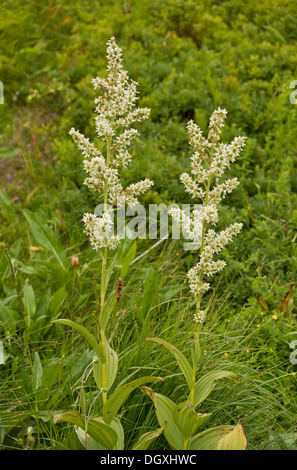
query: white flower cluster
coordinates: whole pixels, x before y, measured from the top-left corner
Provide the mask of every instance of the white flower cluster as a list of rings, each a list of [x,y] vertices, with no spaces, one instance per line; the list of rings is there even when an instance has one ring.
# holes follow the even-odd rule
[[[200,310],[201,311],[196,312],[194,315],[194,319],[195,323],[203,323],[204,320],[206,316],[206,313],[205,312]]]
[[[219,253],[228,243],[230,241],[232,241],[232,237],[238,234],[242,228],[242,224],[235,224],[231,225],[225,230],[218,233],[212,230],[208,231],[205,237],[205,244],[201,253],[199,262],[188,272],[188,278],[190,283],[190,287],[194,295],[205,293],[210,288],[209,284],[204,284],[202,280],[204,276],[212,276],[223,269],[227,263],[222,260],[214,261],[213,259],[214,255]]]
[[[84,233],[87,235],[91,243],[95,250],[97,250],[106,246],[110,249],[115,249],[118,245],[120,241],[119,237],[111,232],[113,224],[112,219],[109,213],[106,210],[101,217],[89,213],[85,213],[83,217],[83,221],[85,225]]]
[[[137,97],[137,83],[129,79],[128,74],[122,67],[122,52],[116,43],[115,39],[111,38],[107,43],[107,64],[108,75],[106,79],[98,77],[92,80],[93,87],[101,93],[95,100],[96,108],[95,126],[98,137],[103,139],[106,143],[106,156],[82,134],[73,128],[69,132],[84,157],[83,166],[88,175],[84,182],[89,188],[105,195],[105,202],[113,206],[125,203],[132,206],[138,203],[137,197],[147,191],[154,183],[148,179],[130,185],[124,189],[120,181],[119,170],[120,166],[126,167],[130,162],[132,157],[128,150],[130,143],[139,134],[137,129],[127,128],[133,123],[148,118],[150,112],[149,108],[135,108]],[[105,211],[101,217],[89,214],[84,215],[85,230],[94,248],[96,249],[106,246],[113,249],[119,242],[117,237],[108,233],[108,215]]]
[[[210,284],[204,281],[205,276],[210,277],[223,269],[227,263],[222,260],[214,260],[214,258],[242,228],[242,224],[235,223],[219,233],[209,229],[209,225],[215,225],[218,221],[218,205],[223,198],[238,186],[239,182],[237,178],[230,179],[218,184],[219,179],[235,160],[245,145],[245,137],[237,137],[228,145],[218,142],[227,112],[228,111],[220,109],[213,112],[209,122],[209,131],[207,140],[197,125],[192,120],[187,124],[188,140],[194,151],[191,159],[192,177],[187,173],[183,173],[180,178],[187,192],[191,194],[192,198],[199,198],[202,204],[201,211],[193,211],[190,217],[180,209],[173,209],[169,211],[174,220],[180,221],[188,234],[194,241],[198,233],[202,235],[201,249],[199,262],[188,272],[188,279],[191,292],[200,302],[202,297],[210,288]],[[195,322],[200,322],[204,312],[198,311],[194,318]]]
[[[215,141],[219,140],[222,128],[224,125],[224,121],[227,115],[227,110],[223,109],[218,108],[218,109],[214,111],[211,117],[209,122],[209,126],[208,141],[214,140]]]

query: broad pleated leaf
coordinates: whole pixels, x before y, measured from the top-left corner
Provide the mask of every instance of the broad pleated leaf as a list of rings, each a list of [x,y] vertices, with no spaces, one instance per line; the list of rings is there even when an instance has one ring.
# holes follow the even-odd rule
[[[202,402],[206,399],[213,389],[214,385],[219,379],[230,378],[234,378],[237,376],[232,372],[224,370],[218,371],[211,372],[207,374],[197,381],[194,390],[194,404],[193,402],[195,408]]]
[[[89,450],[106,450],[100,444],[81,428],[75,425],[75,430],[78,438],[85,448]],[[121,423],[116,417],[109,426],[116,432],[117,436],[117,440],[113,450],[124,450],[124,432]],[[103,423],[102,418],[94,418],[94,420]]]
[[[98,442],[100,446],[106,450],[112,450],[116,444],[117,438],[117,434],[113,428],[102,421],[94,418],[89,418],[87,425],[87,430],[85,424],[85,417],[81,414],[74,411],[69,411],[55,416],[54,421],[55,424],[61,421],[69,422],[87,432],[91,438]]]
[[[110,427],[116,431],[117,437],[116,446],[115,444],[114,450],[123,450],[124,448],[124,431],[120,422],[118,418],[114,418],[114,420],[110,423]]]
[[[183,434],[184,438],[187,439],[195,433],[199,427],[203,425],[210,417],[212,413],[206,414],[202,414],[196,413],[194,406],[190,402],[186,401],[176,406],[173,416],[176,423],[180,429]]]
[[[91,437],[88,433],[78,426],[75,425],[74,428],[77,436],[82,445],[88,450],[105,450],[96,440]]]
[[[160,394],[156,393],[151,389],[147,387],[141,387],[143,391],[147,393],[153,401],[155,408],[158,421],[161,427],[167,424],[164,431],[164,435],[172,449],[177,450],[181,450],[183,446],[184,439],[183,435],[181,431],[177,425],[174,419],[174,413],[176,408],[176,404],[168,398]]]
[[[118,356],[116,352],[110,347],[107,340],[105,338],[105,359],[104,364],[105,362],[106,380],[106,384],[103,384],[102,375],[102,360],[96,356],[94,358],[95,361],[93,365],[93,372],[96,383],[99,389],[105,388],[108,391],[111,387],[116,377],[118,368]]]
[[[247,441],[244,432],[243,428],[240,422],[239,422],[237,426],[229,433],[219,440],[218,445],[218,450],[246,450],[247,446]]]
[[[148,340],[153,341],[162,345],[168,349],[176,359],[179,366],[181,370],[184,375],[189,386],[190,387],[191,386],[192,376],[192,368],[189,362],[182,352],[174,346],[164,340],[157,338],[148,338]]]
[[[225,436],[231,432],[234,428],[234,426],[227,425],[225,426],[220,426],[213,428],[208,429],[198,434],[191,438],[191,442],[190,445],[189,450],[217,450],[219,441]]]
[[[145,376],[147,377],[142,377],[120,387],[114,392],[112,396],[108,398],[108,399],[103,407],[102,412],[103,418],[106,423],[110,424],[115,417],[119,409],[129,396],[133,390],[145,383],[160,381],[164,381],[161,377]]]
[[[69,326],[74,329],[81,333],[87,340],[92,347],[96,352],[96,353],[100,359],[103,359],[102,354],[101,346],[98,343],[94,337],[86,328],[79,324],[73,321],[66,319],[58,319],[51,322],[54,323],[58,323],[63,324],[67,326]]]

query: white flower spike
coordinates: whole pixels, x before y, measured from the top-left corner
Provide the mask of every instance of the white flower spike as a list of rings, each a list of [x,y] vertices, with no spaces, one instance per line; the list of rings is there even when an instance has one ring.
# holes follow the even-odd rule
[[[218,221],[218,205],[224,197],[239,185],[239,180],[235,178],[219,183],[218,180],[236,159],[245,144],[246,137],[237,137],[228,145],[219,142],[221,132],[227,114],[226,110],[219,108],[213,112],[209,122],[209,131],[207,140],[197,125],[191,120],[187,125],[188,140],[193,149],[193,155],[191,159],[191,171],[195,178],[184,172],[180,178],[186,190],[192,197],[200,200],[202,207],[198,217],[192,218],[194,211],[189,218],[181,209],[171,209],[169,212],[175,221],[181,222],[184,230],[193,241],[198,233],[202,233],[202,240],[200,250],[200,259],[188,272],[189,287],[196,300],[196,312],[194,316],[194,321],[199,324],[204,322],[205,314],[200,308],[202,296],[210,289],[210,284],[203,280],[212,276],[222,270],[227,263],[223,260],[214,260],[214,256],[218,254],[242,229],[242,224],[238,223],[231,225],[226,229],[218,233],[208,227],[212,225],[216,225]]]
[[[132,158],[128,150],[130,143],[139,134],[137,129],[127,128],[134,122],[139,122],[149,117],[150,110],[146,108],[135,108],[137,97],[137,83],[129,79],[127,71],[122,68],[122,51],[116,43],[115,38],[111,38],[107,43],[107,65],[108,75],[105,79],[98,77],[91,80],[95,90],[99,91],[99,96],[95,98],[96,109],[95,126],[98,137],[104,139],[106,150],[106,156],[80,132],[72,128],[69,133],[78,146],[84,158],[83,163],[84,170],[88,175],[84,182],[89,188],[104,195],[104,203],[107,208],[107,202],[112,206],[125,203],[131,206],[138,204],[137,197],[147,191],[154,183],[148,179],[130,185],[124,189],[120,181],[119,170],[120,166],[127,167]],[[119,237],[111,233],[111,217],[106,210],[99,216],[86,213],[83,218],[85,226],[85,232],[95,250],[103,248],[115,249],[120,241]]]

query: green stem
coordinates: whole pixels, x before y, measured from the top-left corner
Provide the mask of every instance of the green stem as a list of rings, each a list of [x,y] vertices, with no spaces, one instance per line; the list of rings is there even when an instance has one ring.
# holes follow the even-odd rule
[[[107,382],[106,371],[105,339],[105,329],[100,326],[100,331],[103,360],[101,364],[102,380],[103,392],[102,390],[103,405],[107,402],[107,393],[105,390]],[[102,258],[101,283],[101,294],[100,298],[101,308],[101,313],[103,309],[105,302],[105,297],[107,289],[106,282],[106,270],[108,251],[108,247],[104,247]],[[104,210],[108,209],[107,208],[108,198],[108,184],[106,184],[104,188]],[[110,160],[110,156],[111,138],[107,145],[107,153],[106,164],[108,167]]]
[[[196,373],[197,359],[196,361],[197,356],[196,352],[199,345],[199,333],[203,323],[197,323],[195,330],[195,333],[193,345],[193,363],[191,383],[189,400],[192,405],[194,402],[194,391],[196,380]],[[200,250],[200,254],[202,253],[204,248],[205,242],[205,237],[207,225],[204,221],[202,227],[202,236]],[[200,308],[202,297],[201,291],[197,296],[196,303],[196,313],[200,312]],[[211,181],[211,177],[208,178],[206,192],[205,205],[207,205],[208,201]],[[203,273],[200,273],[199,279],[199,283],[201,286],[203,279]]]
[[[184,438],[183,446],[182,450],[188,450],[189,440],[189,438],[185,439]]]

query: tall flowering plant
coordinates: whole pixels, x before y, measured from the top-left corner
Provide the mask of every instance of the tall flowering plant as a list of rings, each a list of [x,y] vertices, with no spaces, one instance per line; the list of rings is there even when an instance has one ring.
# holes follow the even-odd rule
[[[241,230],[242,224],[236,223],[219,232],[210,227],[218,223],[218,205],[225,196],[238,186],[239,182],[237,178],[230,179],[220,182],[220,178],[235,160],[245,145],[245,137],[236,137],[231,144],[220,143],[220,135],[228,111],[218,108],[210,118],[208,135],[206,139],[197,125],[191,120],[187,125],[187,130],[189,143],[193,149],[193,154],[191,160],[191,175],[183,173],[180,178],[187,192],[191,194],[192,198],[200,200],[201,208],[193,210],[189,216],[181,208],[172,208],[169,212],[173,219],[183,227],[189,238],[196,242],[199,237],[201,241],[199,260],[189,271],[187,275],[191,292],[195,299],[196,307],[193,316],[193,335],[191,361],[176,347],[161,339],[155,338],[149,339],[166,347],[176,359],[189,387],[189,393],[186,401],[176,404],[168,398],[144,386],[142,388],[153,400],[158,420],[161,426],[167,423],[164,433],[172,449],[196,450],[203,449],[246,449],[246,439],[240,422],[235,426],[218,426],[196,434],[197,430],[210,418],[211,414],[201,414],[196,412],[196,407],[206,399],[218,379],[235,377],[235,373],[228,371],[213,371],[196,380],[196,371],[200,356],[199,334],[207,314],[207,309],[201,310],[203,296],[210,288],[209,278],[224,268],[226,261],[219,259],[215,259],[220,252]]]
[[[100,416],[91,417],[91,408],[86,415],[71,411],[63,413],[55,417],[55,422],[66,421],[74,424],[78,437],[87,449],[124,449],[124,433],[120,422],[116,415],[121,406],[135,388],[145,383],[160,381],[159,377],[141,377],[116,389],[112,395],[107,396],[117,376],[118,366],[118,355],[110,346],[105,333],[107,322],[115,308],[117,300],[116,289],[109,289],[116,256],[112,255],[120,243],[120,237],[113,233],[112,210],[124,204],[132,206],[138,203],[137,197],[149,189],[154,184],[148,178],[124,188],[121,183],[119,169],[128,165],[132,158],[128,149],[131,142],[138,134],[138,130],[130,126],[134,123],[141,121],[149,117],[150,109],[136,107],[137,95],[137,83],[129,79],[128,74],[122,66],[122,52],[112,37],[107,44],[107,78],[93,78],[94,89],[100,94],[95,100],[96,108],[95,126],[98,137],[104,141],[104,154],[81,133],[72,127],[70,134],[83,155],[83,167],[87,175],[84,183],[92,190],[103,196],[103,210],[101,214],[85,213],[83,217],[84,231],[94,249],[100,253],[102,264],[101,275],[100,312],[98,320],[99,331],[94,334],[80,324],[68,319],[60,319],[55,322],[72,327],[81,333],[95,351],[94,359],[91,365],[94,377],[99,390],[98,397],[102,396]],[[136,449],[145,449],[164,429],[144,434],[136,445]],[[110,255],[112,261],[107,261]]]

